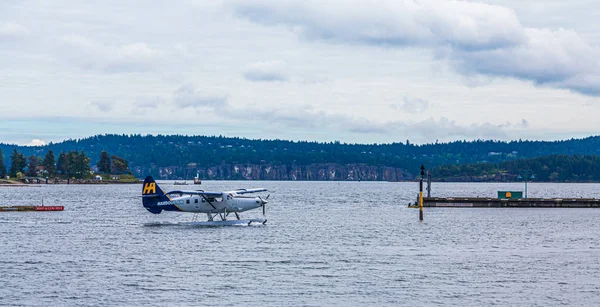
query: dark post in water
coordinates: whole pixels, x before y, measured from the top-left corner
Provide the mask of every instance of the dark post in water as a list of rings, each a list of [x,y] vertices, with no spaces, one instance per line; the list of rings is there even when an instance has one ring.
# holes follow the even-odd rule
[[[431,174],[429,170],[427,172],[427,197],[431,197]]]
[[[419,195],[419,217],[420,221],[423,221],[423,184],[424,174],[425,176],[424,169],[425,171],[424,165],[421,165],[421,171],[420,175],[421,175],[419,188],[420,186]]]

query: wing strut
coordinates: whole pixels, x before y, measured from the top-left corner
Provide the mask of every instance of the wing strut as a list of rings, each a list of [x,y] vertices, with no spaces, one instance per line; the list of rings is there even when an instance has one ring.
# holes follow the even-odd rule
[[[216,207],[211,203],[213,202],[210,202],[206,196],[202,194],[200,194],[206,201],[207,202],[211,205],[212,208],[216,210]]]
[[[207,201],[205,202],[209,203],[212,208],[216,210],[216,208],[212,203],[212,202],[208,200],[208,199],[205,195],[201,194],[200,195]],[[223,214],[219,213],[219,215],[224,222],[226,220],[227,212],[225,208],[225,213]],[[237,212],[236,215],[237,217]],[[239,220],[239,217],[238,218]]]

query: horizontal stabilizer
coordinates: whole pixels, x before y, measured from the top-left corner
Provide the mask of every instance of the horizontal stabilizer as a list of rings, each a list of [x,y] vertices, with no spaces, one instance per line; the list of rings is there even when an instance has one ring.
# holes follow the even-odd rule
[[[233,192],[237,194],[247,194],[251,193],[264,192],[268,190],[264,188],[255,188],[251,189],[239,189],[231,192]]]

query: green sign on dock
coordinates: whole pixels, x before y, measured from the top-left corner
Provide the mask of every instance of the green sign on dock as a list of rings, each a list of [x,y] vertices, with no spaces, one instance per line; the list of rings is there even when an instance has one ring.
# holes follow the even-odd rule
[[[523,192],[521,191],[498,191],[498,198],[501,199],[518,199],[523,198]]]

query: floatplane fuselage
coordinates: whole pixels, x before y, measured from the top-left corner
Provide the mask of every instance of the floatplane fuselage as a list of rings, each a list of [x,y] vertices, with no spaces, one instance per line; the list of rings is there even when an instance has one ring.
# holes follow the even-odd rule
[[[142,198],[143,206],[151,213],[158,214],[164,211],[187,212],[195,214],[193,219],[194,223],[198,213],[202,213],[207,214],[208,222],[214,222],[214,217],[220,217],[221,221],[227,221],[227,217],[230,213],[234,213],[239,223],[248,223],[255,222],[266,223],[266,218],[261,219],[241,220],[238,213],[262,207],[264,218],[267,200],[260,197],[246,196],[244,194],[263,192],[268,190],[262,188],[254,189],[240,189],[232,191],[220,192],[209,192],[201,190],[188,191],[180,190],[165,192],[161,189],[151,176],[147,176],[144,182],[142,192]]]

